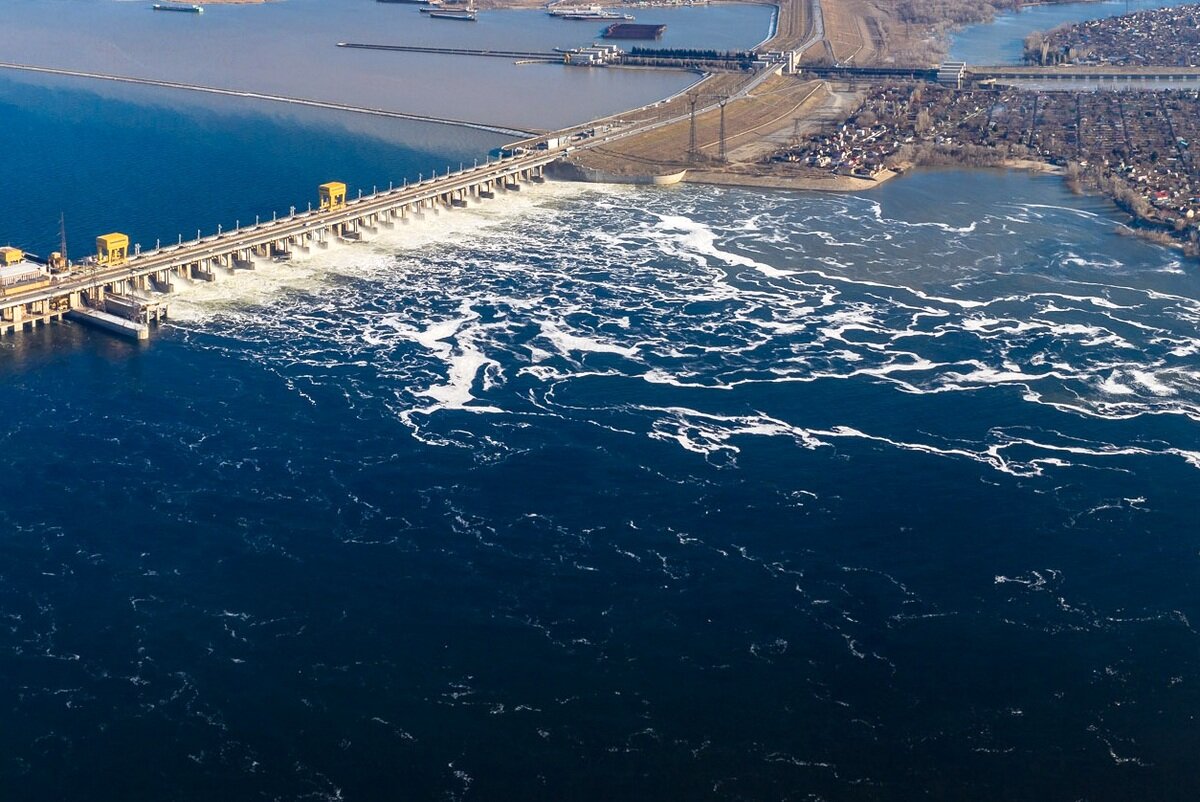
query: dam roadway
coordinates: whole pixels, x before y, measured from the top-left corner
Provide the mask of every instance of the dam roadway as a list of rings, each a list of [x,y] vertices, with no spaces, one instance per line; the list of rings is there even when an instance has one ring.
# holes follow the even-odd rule
[[[66,272],[25,287],[18,286],[0,290],[0,335],[72,315],[116,332],[144,339],[148,334],[147,323],[160,317],[159,305],[164,302],[176,279],[187,281],[216,281],[221,274],[277,257],[324,247],[334,241],[355,241],[429,210],[467,206],[471,201],[495,197],[497,192],[517,191],[523,181],[543,182],[544,168],[562,155],[562,150],[542,150],[500,158],[413,184],[383,190],[356,199],[334,198],[320,207],[249,226],[143,252],[136,250],[108,265],[95,256]]]

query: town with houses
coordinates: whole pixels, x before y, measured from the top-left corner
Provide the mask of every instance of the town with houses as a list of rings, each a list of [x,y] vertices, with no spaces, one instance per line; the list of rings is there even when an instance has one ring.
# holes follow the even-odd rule
[[[1034,87],[972,86],[960,89],[928,82],[906,81],[876,85],[866,90],[855,112],[842,124],[823,130],[768,157],[772,162],[786,162],[814,172],[880,180],[918,165],[1012,166],[1060,171],[1076,190],[1104,193],[1133,217],[1138,234],[1179,245],[1190,254],[1200,254],[1200,178],[1193,152],[1200,144],[1200,90],[1191,88],[1154,91],[1052,91]],[[1170,42],[1199,36],[1200,5],[1149,11],[1055,31],[1051,46],[1065,51],[1098,46],[1097,27],[1153,26],[1156,36]],[[1111,46],[1096,50],[1108,60],[1120,57],[1115,36]],[[1153,50],[1139,48],[1143,54],[1153,58]]]

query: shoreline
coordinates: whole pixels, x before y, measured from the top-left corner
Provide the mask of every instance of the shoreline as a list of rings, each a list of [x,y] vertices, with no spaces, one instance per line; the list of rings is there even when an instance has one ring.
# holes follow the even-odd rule
[[[794,176],[765,174],[759,175],[744,173],[697,170],[689,170],[681,183],[746,188],[758,188],[803,191],[836,192],[858,192],[872,190],[904,173],[900,171],[885,170],[872,179],[830,173],[827,177],[812,175],[798,175]]]
[[[985,166],[961,164],[915,165],[907,164],[884,170],[870,178],[830,173],[824,176],[809,174],[792,176],[766,173],[760,174],[698,170],[689,170],[681,183],[748,188],[763,188],[805,191],[832,192],[854,192],[871,191],[896,178],[920,171],[938,168],[977,170],[1013,170],[1046,175],[1053,175],[1065,178],[1065,171],[1059,166],[1028,159],[1007,159],[993,165]],[[1097,197],[1108,197],[1100,193],[1086,192]]]
[[[1087,187],[1072,186],[1067,180],[1066,171],[1060,166],[1028,159],[1006,159],[991,165],[946,164],[906,165],[883,171],[874,179],[869,179],[831,174],[826,178],[810,176],[756,175],[714,172],[701,170],[689,171],[681,183],[752,190],[761,189],[839,193],[869,192],[896,178],[929,170],[1015,171],[1038,175],[1058,177],[1066,188],[1074,194],[1104,199],[1111,203],[1117,213],[1129,217],[1128,222],[1113,218],[1116,235],[1131,237],[1178,252],[1183,256],[1193,258],[1183,244],[1166,232],[1152,227],[1125,209],[1111,196]]]

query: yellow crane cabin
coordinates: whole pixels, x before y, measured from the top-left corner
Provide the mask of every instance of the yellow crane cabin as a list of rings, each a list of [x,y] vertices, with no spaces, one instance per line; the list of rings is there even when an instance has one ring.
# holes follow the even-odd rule
[[[329,211],[339,209],[344,207],[346,203],[346,184],[341,182],[330,182],[319,185],[320,210]]]
[[[98,264],[106,266],[117,266],[125,263],[128,257],[129,236],[119,233],[111,233],[97,237],[96,242]]]

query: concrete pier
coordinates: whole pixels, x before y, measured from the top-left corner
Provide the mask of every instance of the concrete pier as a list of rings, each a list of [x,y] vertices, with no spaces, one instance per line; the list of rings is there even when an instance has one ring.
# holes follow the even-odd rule
[[[136,340],[147,340],[149,336],[149,326],[145,324],[128,320],[127,319],[86,307],[81,307],[66,313],[69,319],[88,325],[93,326],[114,334]]]

